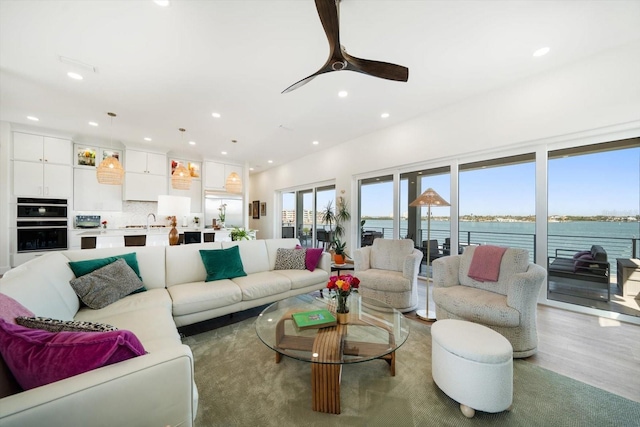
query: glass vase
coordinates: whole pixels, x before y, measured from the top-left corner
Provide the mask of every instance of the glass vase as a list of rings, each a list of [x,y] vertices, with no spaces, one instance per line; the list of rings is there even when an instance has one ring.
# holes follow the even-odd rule
[[[348,322],[349,304],[349,295],[342,295],[338,293],[336,296],[336,315],[338,323],[342,324],[346,324]]]

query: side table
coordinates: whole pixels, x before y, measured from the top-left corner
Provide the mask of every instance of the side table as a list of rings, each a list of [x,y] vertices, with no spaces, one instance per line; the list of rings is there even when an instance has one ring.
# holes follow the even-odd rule
[[[617,258],[617,283],[618,287],[621,291],[623,296],[635,296],[635,299],[640,299],[640,259],[629,259]]]

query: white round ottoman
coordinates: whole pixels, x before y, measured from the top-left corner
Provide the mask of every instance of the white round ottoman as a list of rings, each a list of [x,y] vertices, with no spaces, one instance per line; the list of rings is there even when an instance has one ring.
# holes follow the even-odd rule
[[[501,335],[485,326],[470,322],[452,319],[444,319],[436,322],[431,326],[432,344],[432,374],[434,381],[442,391],[455,401],[459,402],[462,413],[469,418],[475,416],[475,410],[493,413],[508,410],[512,403],[513,393],[513,350],[509,341]]]

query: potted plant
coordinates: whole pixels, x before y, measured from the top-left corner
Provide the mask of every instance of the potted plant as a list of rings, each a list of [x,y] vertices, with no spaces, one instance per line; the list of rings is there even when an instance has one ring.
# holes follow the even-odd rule
[[[250,230],[246,230],[243,228],[234,227],[231,231],[231,235],[232,241],[249,240],[251,239],[250,232]]]
[[[345,250],[346,246],[346,242],[342,242],[339,238],[336,238],[332,243],[335,252],[334,257],[334,263],[337,264],[344,264],[345,262],[345,258],[348,256]]]

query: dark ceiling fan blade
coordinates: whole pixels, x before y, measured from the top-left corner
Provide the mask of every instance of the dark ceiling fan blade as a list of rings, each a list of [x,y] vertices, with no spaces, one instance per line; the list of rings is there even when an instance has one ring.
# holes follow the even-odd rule
[[[333,71],[330,66],[328,61],[322,68],[313,74],[295,83],[284,90],[282,94],[290,92],[308,83],[316,77],[321,74]]]
[[[346,69],[385,79],[404,82],[408,81],[408,68],[403,66],[379,61],[370,60],[358,58],[350,55],[343,50],[342,53],[347,63]]]
[[[339,7],[338,0],[315,0],[316,8],[330,46],[330,57],[340,52],[339,21]]]

